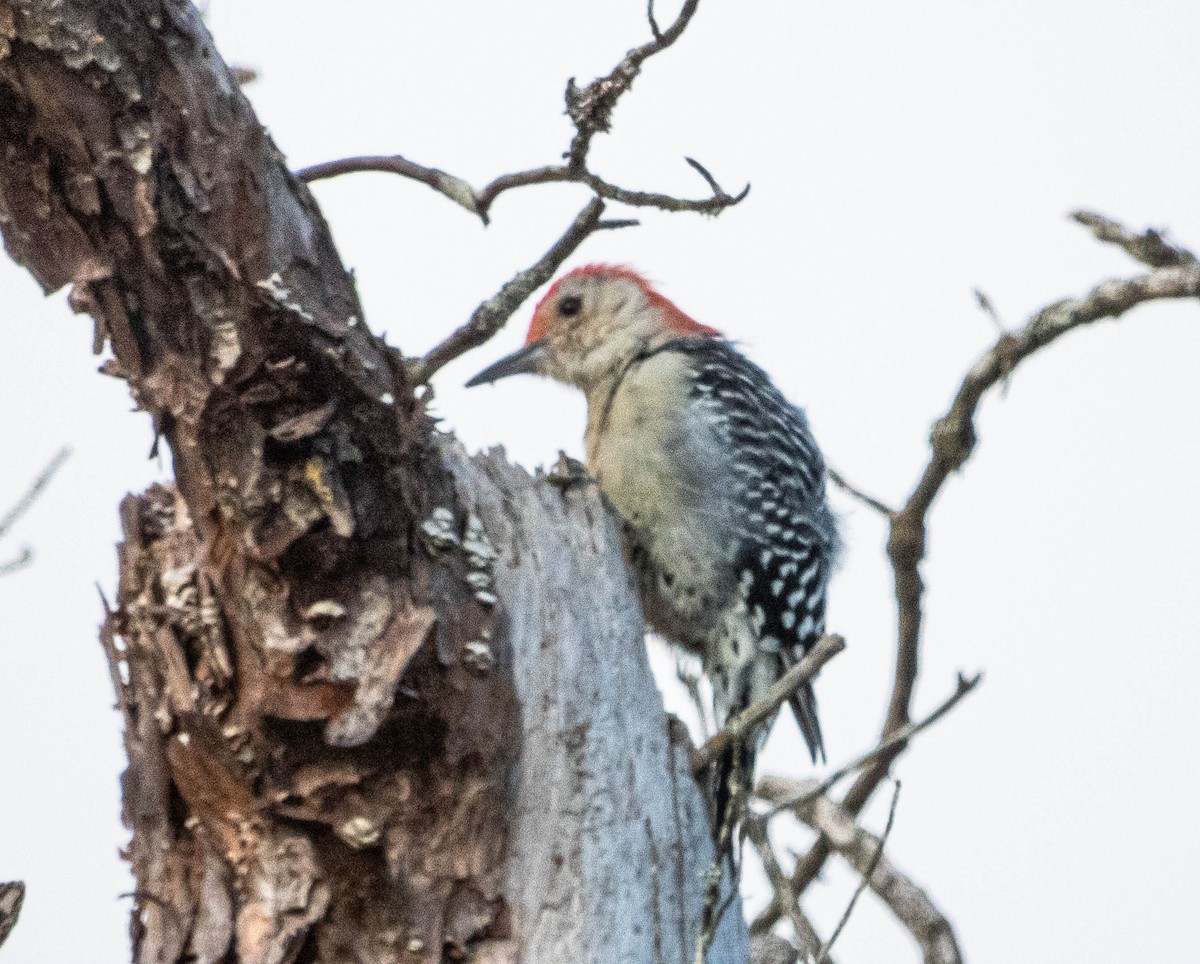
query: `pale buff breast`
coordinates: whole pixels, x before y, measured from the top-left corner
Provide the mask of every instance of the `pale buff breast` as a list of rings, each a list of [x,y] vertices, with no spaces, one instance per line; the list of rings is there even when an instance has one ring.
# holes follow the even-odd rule
[[[689,397],[687,357],[666,350],[633,365],[615,384],[600,385],[588,394],[588,424],[585,438],[588,468],[625,524],[631,560],[640,575],[647,617],[659,632],[702,650],[714,628],[717,610],[726,604],[735,587],[731,567],[734,541],[731,480],[725,467],[727,458],[709,422]]]

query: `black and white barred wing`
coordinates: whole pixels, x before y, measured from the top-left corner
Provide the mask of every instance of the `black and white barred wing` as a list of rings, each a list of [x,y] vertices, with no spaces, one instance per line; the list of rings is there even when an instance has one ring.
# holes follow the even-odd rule
[[[736,691],[727,695],[733,708],[751,702],[810,648],[824,632],[826,590],[837,540],[835,524],[825,498],[825,464],[802,412],[786,400],[760,368],[722,341],[709,341],[697,344],[695,395],[712,409],[730,446],[739,534],[732,558],[757,650],[752,663],[731,676]],[[813,759],[825,755],[812,688],[805,685],[791,704]]]

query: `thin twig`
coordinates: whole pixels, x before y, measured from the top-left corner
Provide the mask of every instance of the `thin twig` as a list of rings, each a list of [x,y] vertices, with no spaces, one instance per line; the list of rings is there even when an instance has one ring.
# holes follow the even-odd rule
[[[1175,266],[1179,267],[1196,264],[1198,259],[1191,251],[1169,241],[1163,232],[1149,228],[1139,235],[1111,218],[1094,212],[1079,210],[1071,213],[1071,218],[1089,229],[1099,241],[1118,245],[1137,261],[1154,268]]]
[[[580,212],[565,232],[539,260],[504,284],[495,295],[478,306],[466,323],[459,328],[422,358],[412,363],[411,375],[415,384],[424,383],[442,367],[467,351],[482,344],[497,333],[533,292],[551,278],[564,261],[595,231],[624,226],[629,222],[604,222],[601,218],[606,205],[594,197]]]
[[[988,295],[979,288],[974,288],[974,294],[978,305],[991,321],[1002,340],[1008,335],[1007,329],[994,305]],[[1002,398],[1006,399],[1011,379],[1011,375],[1016,363],[1010,363],[1002,378],[1000,392]]]
[[[861,879],[833,933],[818,955],[815,964],[827,964],[829,952],[846,925],[860,896],[867,887],[879,863],[893,826],[901,785],[900,781],[896,780],[894,790],[885,827],[869,863],[861,875]]]
[[[481,211],[476,193],[469,183],[440,169],[422,166],[399,155],[351,157],[312,165],[297,172],[297,177],[307,182],[312,182],[338,176],[345,173],[372,171],[396,174],[427,185],[474,214],[478,214],[487,223],[486,211]]]
[[[737,195],[729,195],[703,165],[688,157],[687,162],[700,174],[713,194],[708,198],[691,200],[654,192],[633,191],[607,182],[587,168],[587,155],[593,136],[609,130],[612,110],[649,58],[677,42],[698,8],[699,0],[686,0],[675,20],[666,30],[659,29],[651,1],[647,10],[653,39],[630,51],[610,73],[579,89],[572,78],[566,88],[567,111],[576,131],[564,156],[567,162],[499,176],[477,192],[468,182],[437,168],[423,166],[400,155],[352,157],[311,166],[300,171],[297,177],[310,182],[358,171],[381,171],[395,174],[426,184],[488,223],[491,205],[501,193],[520,187],[557,182],[575,182],[589,187],[595,196],[544,258],[506,283],[496,295],[479,305],[468,321],[423,358],[408,363],[415,384],[424,383],[445,364],[493,336],[534,290],[545,283],[587,236],[596,231],[637,225],[633,219],[600,220],[604,200],[671,211],[692,211],[714,215],[745,198],[749,184]]]
[[[953,928],[948,919],[925,891],[891,863],[885,853],[870,876],[864,876],[872,890],[910,934],[920,950],[924,964],[962,964],[962,957]],[[880,842],[878,837],[856,824],[855,819],[827,795],[820,795],[791,810],[795,816],[829,841],[831,845],[860,875],[864,875]],[[765,776],[757,782],[756,795],[771,803],[787,798],[806,797],[817,781],[801,781],[775,776]]]
[[[298,177],[308,183],[353,172],[373,171],[391,173],[426,184],[480,218],[485,225],[489,223],[491,205],[501,193],[518,188],[551,183],[572,182],[588,186],[597,197],[637,207],[649,207],[674,212],[691,212],[715,215],[743,200],[751,189],[748,183],[736,196],[726,192],[704,166],[690,157],[684,159],[702,176],[712,193],[709,197],[696,199],[680,198],[660,192],[639,191],[612,184],[590,171],[586,159],[593,137],[610,129],[612,112],[621,96],[630,88],[646,60],[677,42],[696,12],[700,0],[687,0],[674,22],[663,31],[655,18],[652,0],[646,9],[653,40],[629,51],[613,70],[582,88],[569,79],[565,94],[567,111],[576,131],[564,156],[566,163],[543,166],[498,176],[478,191],[463,179],[436,168],[424,166],[399,155],[358,156],[316,164],[297,172]]]
[[[875,746],[834,771],[818,784],[797,796],[780,800],[763,814],[758,815],[753,819],[765,822],[785,810],[791,810],[827,793],[844,778],[890,754],[943,717],[982,681],[982,672],[968,678],[959,672],[955,691],[924,718],[908,724],[882,740]]]
[[[704,168],[687,159],[702,175],[714,193],[704,198],[680,198],[663,193],[634,190],[613,184],[584,168],[573,169],[565,165],[551,165],[498,176],[478,191],[464,180],[439,169],[423,166],[398,155],[368,155],[323,162],[298,171],[296,176],[309,183],[353,172],[378,172],[396,174],[429,186],[480,218],[484,224],[490,223],[490,208],[499,195],[514,189],[536,185],[567,182],[585,185],[599,197],[636,207],[650,207],[671,212],[689,212],[715,215],[745,199],[751,187],[747,184],[736,196],[726,192]]]
[[[647,15],[648,20],[652,35],[656,41],[662,42],[662,33],[654,14],[654,0],[648,0]]]
[[[1195,262],[1157,269],[1129,278],[1102,282],[1078,299],[1069,299],[1040,308],[1020,329],[1005,334],[973,365],[958,389],[947,413],[935,423],[930,437],[931,457],[906,504],[892,518],[887,550],[893,568],[898,617],[897,657],[891,698],[882,732],[882,741],[888,742],[907,726],[919,662],[923,588],[918,567],[925,557],[927,514],[948,478],[967,461],[975,447],[974,418],[983,396],[1010,374],[1018,363],[1065,334],[1101,320],[1116,318],[1132,308],[1151,301],[1200,297],[1200,263]],[[899,739],[861,771],[842,803],[850,814],[857,815],[886,776],[891,762],[906,744]],[[829,841],[819,838],[798,863],[792,878],[795,889],[801,895],[818,874],[830,852]],[[771,905],[751,925],[756,932],[769,929],[779,917],[779,909]]]
[[[482,217],[486,218],[492,204],[499,195],[512,189],[546,183],[572,182],[587,185],[598,197],[637,207],[650,207],[671,212],[689,212],[715,214],[743,200],[749,191],[749,184],[737,195],[731,196],[717,185],[710,197],[697,199],[679,198],[659,192],[648,192],[619,187],[605,180],[584,168],[572,168],[566,165],[555,165],[499,176],[477,192],[475,200]]]
[[[34,480],[21,498],[8,511],[0,520],[0,541],[4,538],[15,524],[32,506],[42,494],[53,477],[70,455],[72,450],[65,446],[55,454]],[[33,559],[33,550],[27,546],[22,546],[16,556],[0,564],[0,577],[11,575],[27,567]]]
[[[810,960],[826,946],[800,907],[789,877],[780,864],[770,840],[768,823],[761,821],[748,821],[745,828],[747,837],[758,853],[765,872],[774,891],[778,902],[791,925],[806,960]]]
[[[12,527],[39,498],[53,477],[72,453],[69,447],[64,447],[55,454],[30,485],[23,496],[0,519],[0,539],[4,538]]]
[[[998,333],[1004,334],[1006,329],[1000,317],[998,312],[990,298],[981,288],[975,288],[973,291],[976,301],[981,310],[985,313],[992,322]]]
[[[773,683],[760,700],[740,712],[726,722],[723,728],[692,754],[693,773],[700,773],[732,746],[748,738],[758,726],[771,717],[804,683],[812,680],[824,665],[847,647],[844,638],[837,635],[827,635],[822,637],[804,657]]]
[[[877,498],[871,496],[847,481],[839,472],[831,468],[826,471],[831,482],[840,489],[873,510],[887,518],[893,517],[896,511]]]
[[[31,562],[34,556],[32,549],[28,546],[22,546],[18,553],[18,555],[0,564],[0,577],[4,577],[15,573],[27,567]]]
[[[607,132],[610,128],[612,111],[620,97],[629,89],[645,61],[673,45],[683,33],[698,8],[699,0],[686,0],[674,22],[665,30],[656,31],[654,37],[646,43],[629,51],[610,73],[594,80],[584,88],[577,87],[573,78],[568,81],[565,94],[567,113],[576,127],[576,133],[565,156],[571,169],[583,170],[592,138],[598,133]]]

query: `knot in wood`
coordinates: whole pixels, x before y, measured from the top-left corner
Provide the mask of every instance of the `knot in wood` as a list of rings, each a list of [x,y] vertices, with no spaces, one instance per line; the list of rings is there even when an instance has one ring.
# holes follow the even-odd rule
[[[914,519],[902,513],[894,516],[888,539],[887,551],[894,564],[907,568],[915,567],[925,552],[925,527],[922,519]]]
[[[968,459],[977,441],[972,420],[951,414],[940,419],[934,423],[930,436],[930,444],[937,457],[946,467],[947,472],[954,472]]]

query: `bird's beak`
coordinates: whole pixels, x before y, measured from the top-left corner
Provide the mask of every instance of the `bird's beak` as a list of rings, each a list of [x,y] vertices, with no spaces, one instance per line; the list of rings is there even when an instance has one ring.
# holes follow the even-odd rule
[[[547,350],[545,339],[540,339],[502,358],[477,374],[465,383],[467,387],[490,383],[509,376],[518,374],[537,373],[539,364]]]

